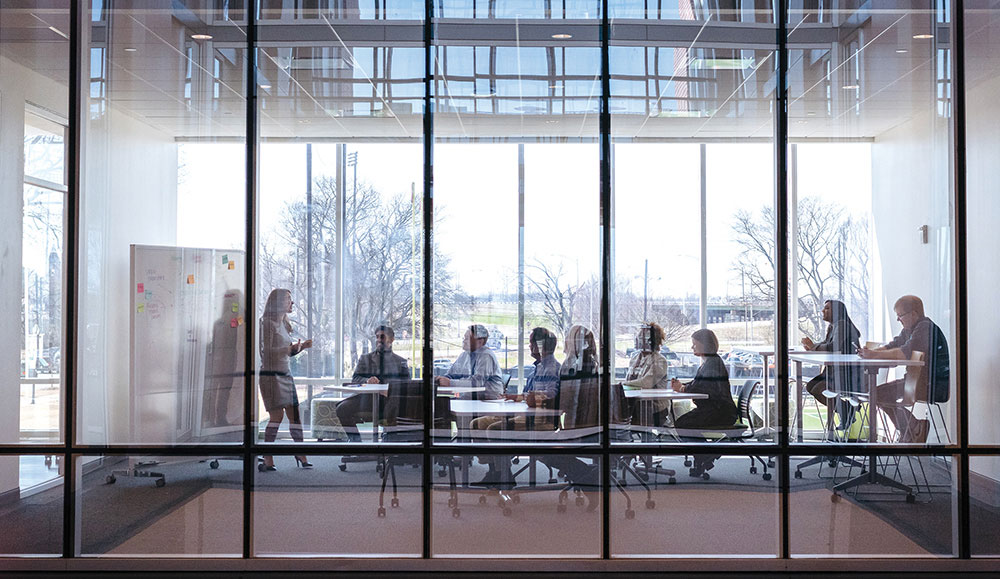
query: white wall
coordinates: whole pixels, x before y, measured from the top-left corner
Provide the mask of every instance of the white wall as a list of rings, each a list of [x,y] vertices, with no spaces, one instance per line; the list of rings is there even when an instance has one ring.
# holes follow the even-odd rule
[[[1000,117],[1000,76],[971,88],[968,92],[967,166],[968,208],[968,266],[967,270],[969,306],[969,388],[970,442],[1000,444],[1000,349],[997,338],[1000,333],[1000,308],[997,304],[1000,285],[1000,208]],[[1000,481],[1000,457],[989,458],[977,459],[979,466],[989,465],[988,475]]]
[[[0,442],[14,443],[19,441],[19,388],[21,337],[20,331],[21,300],[16,298],[22,294],[22,248],[24,113],[27,102],[50,110],[62,116],[67,116],[68,91],[67,87],[34,72],[0,55],[0,295],[5,296],[0,302],[0,327],[6,328],[0,336],[0,397],[7,402],[0,404]],[[18,457],[0,457],[0,493],[16,488],[18,484]]]
[[[129,360],[129,245],[134,243],[173,245],[176,239],[177,207],[177,147],[172,137],[155,130],[116,110],[112,102],[107,115],[89,122],[85,134],[86,155],[82,207],[82,255],[81,360],[79,394],[79,440],[84,443],[121,443],[130,441]]]

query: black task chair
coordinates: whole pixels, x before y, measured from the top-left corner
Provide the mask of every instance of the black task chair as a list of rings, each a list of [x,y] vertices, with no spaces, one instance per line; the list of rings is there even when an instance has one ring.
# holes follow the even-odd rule
[[[385,409],[385,424],[383,442],[392,443],[414,443],[423,441],[423,418],[424,414],[423,382],[419,380],[390,382]],[[384,465],[381,472],[382,481],[379,497],[378,517],[385,517],[384,497],[388,479],[392,481],[392,492],[391,507],[399,507],[396,473],[396,467],[406,464],[416,467],[422,463],[422,458],[414,455],[390,455],[384,459]],[[446,468],[450,474],[448,503],[454,517],[460,517],[458,505],[456,477],[454,460],[439,457],[438,461],[445,461],[441,468]],[[448,397],[434,397],[434,429],[450,428],[451,420]]]

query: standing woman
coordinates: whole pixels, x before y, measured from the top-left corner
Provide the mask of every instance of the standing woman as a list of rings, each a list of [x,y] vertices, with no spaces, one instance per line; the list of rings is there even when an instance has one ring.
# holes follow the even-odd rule
[[[860,348],[860,333],[849,317],[846,306],[839,300],[827,300],[822,310],[822,319],[829,324],[824,340],[816,344],[808,337],[802,338],[802,344],[805,349],[811,351],[821,351],[842,354],[853,354]],[[861,372],[849,366],[839,366],[831,369],[827,367],[818,375],[810,380],[806,386],[808,392],[820,402],[828,406],[834,403],[837,398],[827,398],[823,393],[828,389],[837,392],[854,392],[861,391]],[[840,421],[837,429],[842,430],[850,426],[851,418],[848,404],[841,399],[835,408]]]
[[[265,442],[274,442],[283,416],[287,415],[289,422],[289,433],[295,442],[304,442],[296,390],[289,365],[290,357],[312,346],[312,339],[300,340],[293,343],[290,336],[291,326],[287,316],[292,310],[293,303],[290,290],[278,288],[270,291],[260,323],[260,343],[261,367],[259,385],[262,400],[269,415],[269,420],[265,432]],[[276,470],[272,455],[264,456],[257,468],[262,472]],[[305,456],[294,456],[299,467],[308,468],[312,467]]]

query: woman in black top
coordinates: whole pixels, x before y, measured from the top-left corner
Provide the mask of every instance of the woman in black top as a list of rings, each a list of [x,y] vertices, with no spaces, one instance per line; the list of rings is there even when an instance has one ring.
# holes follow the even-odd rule
[[[692,334],[692,352],[703,359],[695,377],[691,382],[684,384],[675,378],[671,383],[672,388],[679,392],[699,393],[709,395],[707,399],[694,400],[695,408],[676,418],[675,427],[679,429],[722,428],[733,426],[739,419],[739,411],[732,398],[727,367],[718,354],[718,339],[711,330],[701,329]],[[699,477],[712,468],[719,455],[694,455],[694,466],[689,474]]]
[[[808,337],[802,339],[802,344],[805,349],[811,351],[820,351],[841,354],[853,354],[860,348],[860,333],[849,317],[846,307],[840,300],[827,300],[822,310],[822,319],[829,323],[824,341],[815,343]],[[832,404],[835,399],[824,396],[823,392],[828,389],[835,392],[853,392],[860,391],[861,383],[861,372],[848,366],[839,366],[835,368],[826,368],[818,375],[808,382],[806,389],[812,396],[825,405]],[[835,409],[840,420],[837,430],[842,430],[850,426],[848,403],[840,399]]]

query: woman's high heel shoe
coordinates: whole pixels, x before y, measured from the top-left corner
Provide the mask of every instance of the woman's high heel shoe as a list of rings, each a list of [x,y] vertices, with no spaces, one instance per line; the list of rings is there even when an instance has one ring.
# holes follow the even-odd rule
[[[266,472],[275,471],[278,469],[272,464],[268,465],[261,457],[258,461],[257,468],[259,472]]]
[[[298,467],[303,468],[312,468],[313,464],[307,461],[307,457],[302,457],[296,456],[295,459]]]

